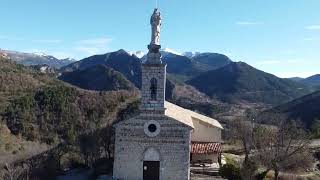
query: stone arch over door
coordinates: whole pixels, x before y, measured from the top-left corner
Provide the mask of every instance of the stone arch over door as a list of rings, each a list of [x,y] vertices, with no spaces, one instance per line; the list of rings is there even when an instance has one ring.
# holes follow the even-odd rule
[[[152,147],[147,148],[145,151],[144,151],[142,160],[145,161],[160,161],[161,159],[160,153],[159,152],[156,148]]]

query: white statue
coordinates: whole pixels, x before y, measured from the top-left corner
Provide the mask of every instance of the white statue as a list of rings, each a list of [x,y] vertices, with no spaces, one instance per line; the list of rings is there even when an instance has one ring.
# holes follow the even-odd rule
[[[150,24],[151,22],[152,29],[151,44],[161,45],[160,44],[160,31],[161,21],[161,17],[160,13],[157,8],[155,8],[153,13],[151,17]]]

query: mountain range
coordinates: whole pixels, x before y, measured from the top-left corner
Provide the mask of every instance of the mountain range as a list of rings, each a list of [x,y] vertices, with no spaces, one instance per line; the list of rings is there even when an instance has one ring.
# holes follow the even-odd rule
[[[306,79],[298,78],[283,79],[257,69],[243,62],[234,62],[225,55],[216,53],[192,53],[192,52],[180,54],[173,51],[162,50],[162,61],[167,64],[167,73],[168,71],[166,90],[167,100],[172,101],[182,106],[199,111],[211,115],[220,112],[228,113],[232,116],[231,112],[243,111],[248,108],[264,107],[265,108],[279,105],[286,103],[310,93],[317,89],[318,75]],[[123,89],[127,90],[131,90],[135,87],[140,88],[141,80],[141,63],[145,61],[146,57],[143,52],[134,53],[121,50],[100,55],[91,56],[64,66],[59,69],[61,75],[57,78],[73,85],[84,89],[102,91],[119,90]],[[230,108],[235,109],[231,111]]]
[[[303,83],[310,86],[316,87],[320,87],[320,74],[317,74],[313,75],[309,77],[305,78],[300,78],[298,77],[288,78],[294,81]]]
[[[44,54],[45,53],[26,53],[15,51],[4,50],[0,49],[0,56],[11,59],[12,60],[20,64],[27,65],[25,66],[36,65],[48,65],[55,68],[60,68],[69,64],[77,60],[71,58],[59,59],[53,56]]]
[[[297,82],[280,78],[268,73],[258,70],[251,66],[243,62],[232,62],[225,66],[216,70],[212,70],[204,73],[186,82],[188,84],[194,86],[194,87],[212,97],[218,97],[218,98],[228,102],[246,101],[253,102],[260,102],[274,105],[282,103],[312,92],[310,88]]]
[[[167,65],[168,78],[174,83],[191,85],[200,92],[204,93],[210,97],[214,97],[224,102],[228,102],[232,103],[239,102],[243,102],[264,103],[274,105],[289,101],[312,92],[312,88],[306,86],[301,83],[286,79],[279,78],[275,76],[256,69],[245,63],[241,62],[233,62],[225,55],[214,53],[200,53],[195,55],[190,58],[186,56],[176,54],[169,52],[162,52],[162,59]],[[140,88],[141,71],[140,67],[145,57],[140,59],[133,54],[128,53],[123,49],[118,51],[109,53],[102,55],[95,55],[73,63],[61,68],[62,75],[60,79],[65,79],[67,72],[83,70],[98,65],[103,65],[113,69],[121,73],[138,88]],[[80,76],[73,76],[75,78]],[[94,90],[96,88],[90,88]]]

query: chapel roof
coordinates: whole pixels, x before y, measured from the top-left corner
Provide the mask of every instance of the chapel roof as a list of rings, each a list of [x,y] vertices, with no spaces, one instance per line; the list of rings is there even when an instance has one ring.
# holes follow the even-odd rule
[[[211,126],[213,126],[218,128],[223,129],[223,128],[219,122],[215,119],[205,116],[187,109],[181,107],[171,103],[167,101],[165,101],[165,105],[164,105],[166,109],[165,114],[166,115],[179,121],[193,128],[194,128],[193,121],[193,120],[197,120],[205,123]]]

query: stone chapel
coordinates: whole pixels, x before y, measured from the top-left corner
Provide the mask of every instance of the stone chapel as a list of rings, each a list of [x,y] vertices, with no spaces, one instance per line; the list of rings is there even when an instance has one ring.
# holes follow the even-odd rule
[[[193,148],[191,145],[192,132],[194,131],[194,122],[199,122],[205,125],[199,132],[205,132],[207,128],[211,132],[215,132],[213,141],[220,145],[221,137],[221,125],[215,120],[185,109],[165,101],[166,68],[166,64],[162,63],[160,49],[160,34],[161,16],[159,10],[155,9],[150,21],[152,28],[151,42],[148,46],[149,51],[146,62],[142,63],[142,79],[141,98],[140,113],[135,117],[119,122],[114,125],[115,129],[115,146],[114,159],[113,178],[120,180],[190,180],[190,156],[192,148],[197,152],[210,152],[210,148],[198,143]],[[209,147],[216,147],[211,152],[217,152],[221,146],[212,146],[212,141]],[[203,135],[201,135],[199,140],[203,139]],[[197,133],[194,134],[198,137]]]

